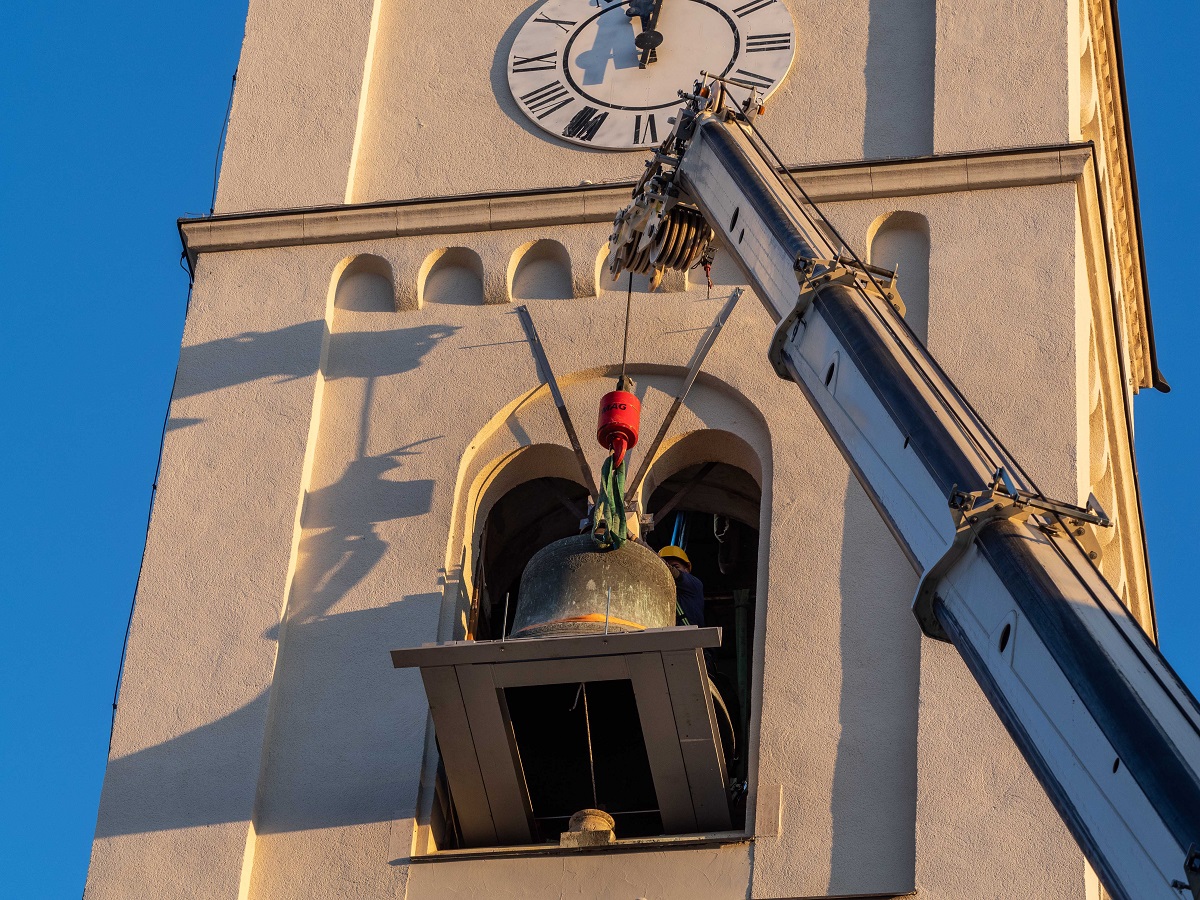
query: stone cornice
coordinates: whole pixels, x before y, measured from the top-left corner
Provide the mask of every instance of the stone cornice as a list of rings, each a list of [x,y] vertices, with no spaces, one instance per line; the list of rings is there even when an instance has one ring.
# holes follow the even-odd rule
[[[180,234],[190,262],[194,265],[198,253],[349,242],[426,234],[463,233],[611,221],[618,209],[628,201],[633,182],[567,188],[288,210],[277,210],[178,220]],[[1070,182],[1081,178],[1092,152],[1088,144],[1068,144],[915,158],[791,168],[816,203],[1003,188]]]

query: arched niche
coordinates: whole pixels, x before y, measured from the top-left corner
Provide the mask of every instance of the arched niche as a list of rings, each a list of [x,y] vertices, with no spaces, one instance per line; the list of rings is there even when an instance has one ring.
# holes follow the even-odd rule
[[[335,288],[334,305],[336,309],[358,312],[391,312],[397,309],[394,278],[392,266],[385,258],[371,254],[360,254],[343,260],[335,272]]]
[[[558,240],[542,239],[524,244],[512,253],[508,268],[508,286],[510,296],[515,300],[570,299],[574,296],[570,256],[566,248]]]
[[[894,211],[878,217],[868,231],[869,263],[897,271],[897,286],[906,307],[905,319],[912,330],[922,342],[928,341],[929,325],[929,287],[930,231],[927,219],[922,214],[906,211]]]
[[[482,262],[478,254],[468,248],[453,247],[436,250],[429,255],[422,264],[418,277],[418,305],[422,307],[429,304],[467,305],[471,306],[482,305],[484,301],[483,284],[484,274]]]
[[[623,273],[614,281],[609,272],[609,246],[606,242],[598,251],[596,262],[596,296],[601,296],[619,292],[623,297],[628,289],[628,273]],[[633,277],[632,288],[634,293],[650,293],[650,277],[646,275],[635,275]]]

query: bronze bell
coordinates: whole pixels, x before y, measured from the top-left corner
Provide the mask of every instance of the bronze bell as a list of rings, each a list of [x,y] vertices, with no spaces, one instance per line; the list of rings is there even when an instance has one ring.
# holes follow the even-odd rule
[[[675,622],[675,586],[668,569],[652,550],[631,540],[614,550],[600,550],[588,533],[559,540],[544,547],[533,556],[521,576],[518,602],[513,625],[512,637],[538,637],[550,635],[600,633],[607,632],[625,632],[673,626]]]

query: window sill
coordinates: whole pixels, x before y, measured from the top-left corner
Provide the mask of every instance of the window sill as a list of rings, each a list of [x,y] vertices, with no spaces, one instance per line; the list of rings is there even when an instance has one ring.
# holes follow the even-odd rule
[[[412,864],[487,859],[571,856],[581,854],[605,854],[673,850],[701,847],[713,847],[753,843],[753,835],[731,831],[702,834],[667,836],[619,840],[612,844],[580,847],[563,847],[552,844],[543,844],[439,851],[422,855],[415,855],[403,862]]]

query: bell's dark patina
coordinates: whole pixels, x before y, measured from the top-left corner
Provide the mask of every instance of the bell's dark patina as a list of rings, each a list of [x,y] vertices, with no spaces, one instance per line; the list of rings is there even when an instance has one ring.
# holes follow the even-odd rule
[[[533,556],[522,574],[512,636],[524,637],[605,632],[609,588],[612,596],[607,621],[609,632],[624,632],[672,626],[675,622],[675,586],[668,569],[652,551],[630,540],[615,550],[600,550],[589,534],[559,540],[545,547]]]

